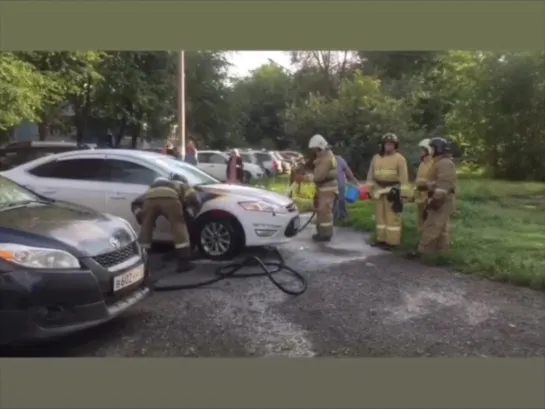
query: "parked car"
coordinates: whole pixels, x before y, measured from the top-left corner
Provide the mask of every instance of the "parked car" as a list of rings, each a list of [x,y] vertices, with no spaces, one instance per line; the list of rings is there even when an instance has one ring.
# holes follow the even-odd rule
[[[261,165],[254,152],[246,151],[241,151],[240,154],[242,158],[244,164],[249,163],[254,165],[259,166],[265,176],[265,168]]]
[[[281,173],[290,173],[291,171],[292,166],[291,161],[290,161],[282,156],[278,151],[271,151],[271,153],[275,159],[281,163]]]
[[[223,184],[217,179],[193,166],[166,155],[147,151],[116,149],[94,149],[94,150],[68,152],[41,158],[5,172],[5,176],[45,196],[88,206],[97,211],[109,213],[127,220],[136,231],[140,228],[131,211],[131,203],[146,191],[151,183],[158,177],[167,177],[176,172],[198,191],[204,204],[197,218],[199,246],[204,256],[212,258],[229,258],[245,247],[283,244],[297,233],[299,225],[299,213],[293,201],[288,197],[272,192],[247,186]],[[170,225],[163,217],[157,223],[154,241],[172,241]]]
[[[198,151],[198,168],[206,172],[221,181],[225,181],[227,172],[227,163],[229,158],[228,154],[220,151]],[[244,162],[244,182],[246,183],[263,178],[265,173],[261,166],[248,162]]]
[[[0,175],[0,344],[13,344],[63,335],[101,324],[116,317],[138,303],[149,293],[146,264],[146,256],[139,246],[135,232],[128,222],[118,217],[104,214],[88,208],[40,196]]]
[[[304,155],[299,152],[295,151],[280,151],[281,156],[287,159],[298,161],[302,159],[303,159]]]
[[[269,177],[274,176],[282,172],[282,166],[280,161],[275,158],[271,152],[266,150],[258,151],[249,150],[244,152],[253,153],[258,161],[259,165],[265,169],[265,176]]]
[[[79,144],[75,142],[61,142],[39,141],[29,141],[27,142],[14,142],[3,146],[0,150],[0,170],[6,170],[19,165],[44,156],[64,152],[83,149],[91,149],[95,145],[85,144]]]

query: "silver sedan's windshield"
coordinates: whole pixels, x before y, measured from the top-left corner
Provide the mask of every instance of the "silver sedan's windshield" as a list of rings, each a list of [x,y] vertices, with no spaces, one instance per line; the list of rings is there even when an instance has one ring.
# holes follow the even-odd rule
[[[158,165],[162,167],[170,173],[174,172],[184,177],[191,186],[200,185],[221,183],[221,182],[205,172],[192,165],[171,157],[164,155],[166,156],[154,157],[153,159]]]

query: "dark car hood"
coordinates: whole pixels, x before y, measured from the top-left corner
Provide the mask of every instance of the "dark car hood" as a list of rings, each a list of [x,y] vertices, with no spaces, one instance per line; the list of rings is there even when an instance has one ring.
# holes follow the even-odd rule
[[[231,184],[214,184],[212,185],[204,185],[198,186],[198,190],[204,193],[222,195],[226,195],[239,197],[243,200],[256,199],[273,204],[283,206],[289,206],[293,201],[289,197],[273,192],[262,189],[246,186]]]
[[[111,252],[128,245],[135,239],[134,234],[125,222],[115,217],[99,213],[87,208],[63,202],[55,202],[53,203],[34,203],[24,206],[0,212],[0,228],[6,228],[55,240],[78,250],[85,255],[90,256]],[[114,247],[110,242],[113,236],[118,240],[118,246]]]

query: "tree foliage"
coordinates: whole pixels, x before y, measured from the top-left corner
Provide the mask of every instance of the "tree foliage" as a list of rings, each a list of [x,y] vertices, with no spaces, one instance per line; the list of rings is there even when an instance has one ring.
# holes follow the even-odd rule
[[[186,52],[187,133],[202,147],[221,148],[236,146],[304,149],[312,133],[320,133],[362,173],[375,152],[380,136],[386,132],[394,132],[400,136],[402,149],[412,162],[418,158],[417,142],[421,138],[441,135],[452,139],[460,148],[466,162],[485,168],[491,176],[500,178],[545,180],[545,168],[540,164],[545,152],[545,53],[437,52],[385,52],[320,50],[291,52],[292,65],[287,69],[271,61],[242,78],[230,79],[228,75],[229,64],[226,53],[211,51]],[[51,131],[71,132],[79,139],[94,139],[110,130],[118,143],[124,135],[131,135],[134,145],[139,138],[163,139],[170,134],[176,121],[177,77],[178,54],[170,52],[40,52],[0,53],[0,131],[8,131],[23,121],[39,123],[41,137],[46,138]],[[67,117],[62,114],[68,105],[75,115]]]

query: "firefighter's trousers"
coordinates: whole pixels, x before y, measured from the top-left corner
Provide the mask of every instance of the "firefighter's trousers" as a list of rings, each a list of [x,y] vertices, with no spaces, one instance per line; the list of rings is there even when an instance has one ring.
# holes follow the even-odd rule
[[[324,190],[320,191],[319,188],[317,192],[316,209],[316,223],[317,235],[322,238],[331,238],[334,233],[334,207],[337,196],[337,192]]]
[[[394,246],[399,245],[401,241],[402,225],[401,214],[395,213],[392,209],[392,203],[387,200],[387,195],[383,194],[379,198],[374,200],[375,212],[376,234],[376,240],[379,242],[383,242],[389,245]]]
[[[427,217],[422,226],[418,250],[421,254],[442,254],[448,252],[450,248],[450,221],[452,214],[451,210],[448,206],[444,206],[436,210],[429,210]]]

